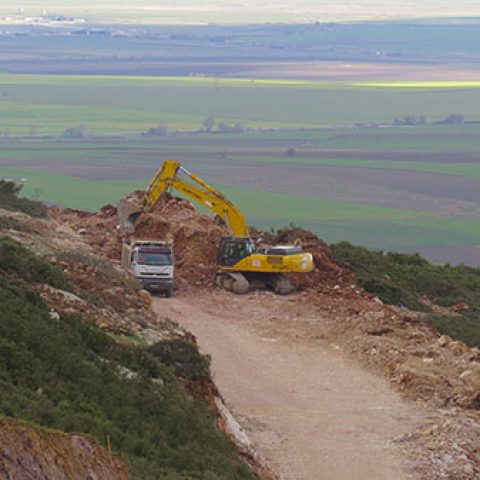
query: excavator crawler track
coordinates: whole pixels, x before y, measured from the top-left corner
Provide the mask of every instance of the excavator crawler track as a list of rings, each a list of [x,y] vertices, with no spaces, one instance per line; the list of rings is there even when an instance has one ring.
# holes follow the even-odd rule
[[[286,276],[281,274],[272,275],[271,285],[269,285],[272,290],[277,294],[282,295],[286,295],[294,291],[294,288],[290,281]]]
[[[259,282],[264,284],[267,288],[271,290],[275,293],[279,295],[286,295],[295,291],[295,289],[286,275],[279,273],[250,272],[249,272],[245,274],[245,275],[250,282]]]
[[[224,289],[232,292],[238,294],[246,294],[249,290],[249,283],[242,273],[235,272],[217,272],[215,280],[216,285]]]

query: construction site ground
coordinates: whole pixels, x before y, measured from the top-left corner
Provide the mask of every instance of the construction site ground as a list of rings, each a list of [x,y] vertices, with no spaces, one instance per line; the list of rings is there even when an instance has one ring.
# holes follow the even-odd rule
[[[220,239],[228,231],[213,218],[201,214],[187,201],[167,197],[137,222],[135,235],[139,238],[164,239],[175,242],[176,286],[173,299],[155,298],[154,303],[160,322],[168,318],[195,334],[202,351],[212,355],[214,379],[226,401],[249,434],[256,449],[282,480],[353,479],[436,479],[465,480],[480,479],[480,350],[441,335],[418,313],[386,305],[358,287],[352,270],[337,264],[328,246],[310,233],[300,229],[286,230],[273,241],[281,243],[295,242],[314,255],[315,271],[310,274],[295,274],[290,277],[298,292],[282,298],[256,285],[247,295],[237,296],[214,286],[216,248]],[[111,205],[96,213],[51,209],[50,214],[60,227],[75,232],[97,253],[118,262],[122,237],[117,210]]]
[[[310,479],[342,480],[346,479],[397,480],[410,478],[408,461],[393,444],[392,440],[418,428],[431,413],[420,407],[408,404],[381,379],[361,368],[346,357],[337,345],[321,335],[321,324],[316,335],[310,335],[322,318],[307,308],[298,308],[298,295],[274,299],[269,293],[258,293],[239,298],[227,292],[218,291],[213,293],[180,294],[171,300],[155,299],[155,307],[159,315],[168,317],[196,335],[202,352],[212,355],[213,378],[230,408],[248,431],[258,453],[264,457],[281,479],[290,480]]]

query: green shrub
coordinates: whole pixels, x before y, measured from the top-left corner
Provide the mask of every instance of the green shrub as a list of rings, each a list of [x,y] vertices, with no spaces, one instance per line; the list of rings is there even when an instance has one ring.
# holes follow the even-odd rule
[[[192,380],[210,377],[210,358],[200,354],[197,347],[189,342],[181,339],[174,339],[156,343],[149,348],[149,351],[164,364],[172,367],[177,375],[186,379]]]
[[[385,303],[399,306],[404,305],[416,311],[428,311],[429,309],[418,297],[407,289],[397,285],[389,279],[381,278],[372,278],[371,276],[360,273],[357,278],[359,285],[367,291],[374,294]]]
[[[470,309],[461,315],[449,317],[429,316],[428,319],[442,332],[473,346],[480,346],[480,269],[466,266],[436,265],[430,263],[416,254],[407,254],[368,250],[363,247],[354,246],[347,242],[342,242],[331,246],[337,262],[353,269],[356,273],[359,285],[369,292],[377,296],[386,303],[396,305],[403,305],[414,310],[427,312],[431,311],[422,300],[424,296],[437,305],[450,306],[460,303],[466,303]]]
[[[45,260],[31,252],[14,240],[8,237],[0,237],[0,269],[17,275],[24,280],[28,282],[36,282],[45,283],[60,289],[72,291],[73,288],[60,268],[49,263]]]
[[[47,208],[43,203],[25,198],[19,198],[18,196],[23,187],[23,186],[10,181],[0,180],[0,208],[3,208],[7,210],[22,212],[34,217],[45,218],[48,212]]]
[[[214,414],[202,403],[192,400],[185,392],[171,370],[146,348],[119,346],[111,337],[78,316],[63,316],[58,320],[50,319],[49,308],[38,295],[23,284],[12,282],[0,276],[0,414],[33,422],[43,427],[91,434],[106,446],[107,435],[111,438],[113,449],[125,458],[134,478],[144,480],[201,480],[241,480],[253,478],[228,438],[216,430]]]
[[[480,269],[463,266],[435,265],[430,263],[416,254],[407,254],[378,251],[371,251],[363,247],[353,246],[346,241],[332,246],[333,251],[337,261],[341,264],[351,267],[356,273],[361,285],[388,303],[401,303],[411,308],[417,308],[423,295],[427,297],[434,302],[441,305],[452,305],[456,303],[463,302],[474,305],[480,302]],[[383,291],[385,284],[394,289],[387,288]],[[394,290],[394,295],[390,296]]]
[[[448,335],[452,338],[461,341],[470,346],[480,347],[480,315],[478,312],[466,313],[459,316],[445,316],[431,315],[426,319],[438,329],[440,333]]]

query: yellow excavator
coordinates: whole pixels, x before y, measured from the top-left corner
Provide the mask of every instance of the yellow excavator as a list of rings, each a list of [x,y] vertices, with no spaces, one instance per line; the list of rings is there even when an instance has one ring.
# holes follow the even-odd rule
[[[144,195],[141,206],[130,200],[120,202],[118,209],[121,224],[123,228],[130,232],[134,231],[134,224],[141,213],[154,207],[166,191],[175,190],[195,201],[212,211],[225,223],[231,232],[231,236],[222,237],[217,257],[218,270],[215,281],[218,286],[237,293],[247,293],[251,282],[260,281],[279,295],[293,292],[293,286],[284,274],[296,272],[309,273],[314,267],[312,254],[303,252],[300,246],[288,245],[260,247],[252,237],[243,213],[219,191],[183,167],[178,161],[166,160],[151,181]],[[180,177],[180,173],[184,174],[192,182]]]

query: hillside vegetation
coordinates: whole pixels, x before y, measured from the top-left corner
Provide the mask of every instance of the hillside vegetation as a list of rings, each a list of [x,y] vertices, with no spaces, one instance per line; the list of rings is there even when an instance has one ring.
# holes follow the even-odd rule
[[[16,211],[26,213],[32,216],[42,218],[46,217],[47,213],[47,208],[43,203],[26,198],[18,196],[24,185],[14,183],[14,182],[4,180],[0,180],[0,204],[2,208],[12,211]]]
[[[334,254],[340,263],[353,269],[356,273],[359,285],[389,304],[408,307],[413,310],[430,313],[427,318],[442,332],[471,346],[480,346],[480,269],[466,266],[437,265],[430,263],[417,254],[406,254],[369,250],[363,247],[355,246],[346,241],[333,245]],[[452,315],[434,315],[425,298],[437,305],[447,307],[458,307],[459,313],[452,309]]]
[[[148,346],[139,340],[122,341],[96,326],[96,319],[86,314],[58,312],[42,296],[45,291],[56,291],[61,295],[86,297],[81,286],[76,285],[71,274],[34,253],[10,237],[4,236],[0,238],[0,394],[0,415],[31,422],[38,427],[68,432],[80,432],[92,435],[100,444],[118,454],[127,462],[132,478],[144,480],[245,480],[254,478],[229,439],[216,428],[216,414],[204,400],[191,398],[185,386],[196,382],[200,385],[210,382],[210,358],[200,355],[196,346],[180,338],[161,340]],[[6,216],[4,223],[8,229],[22,224]],[[86,260],[79,255],[82,266]],[[125,289],[124,294],[134,295]]]

